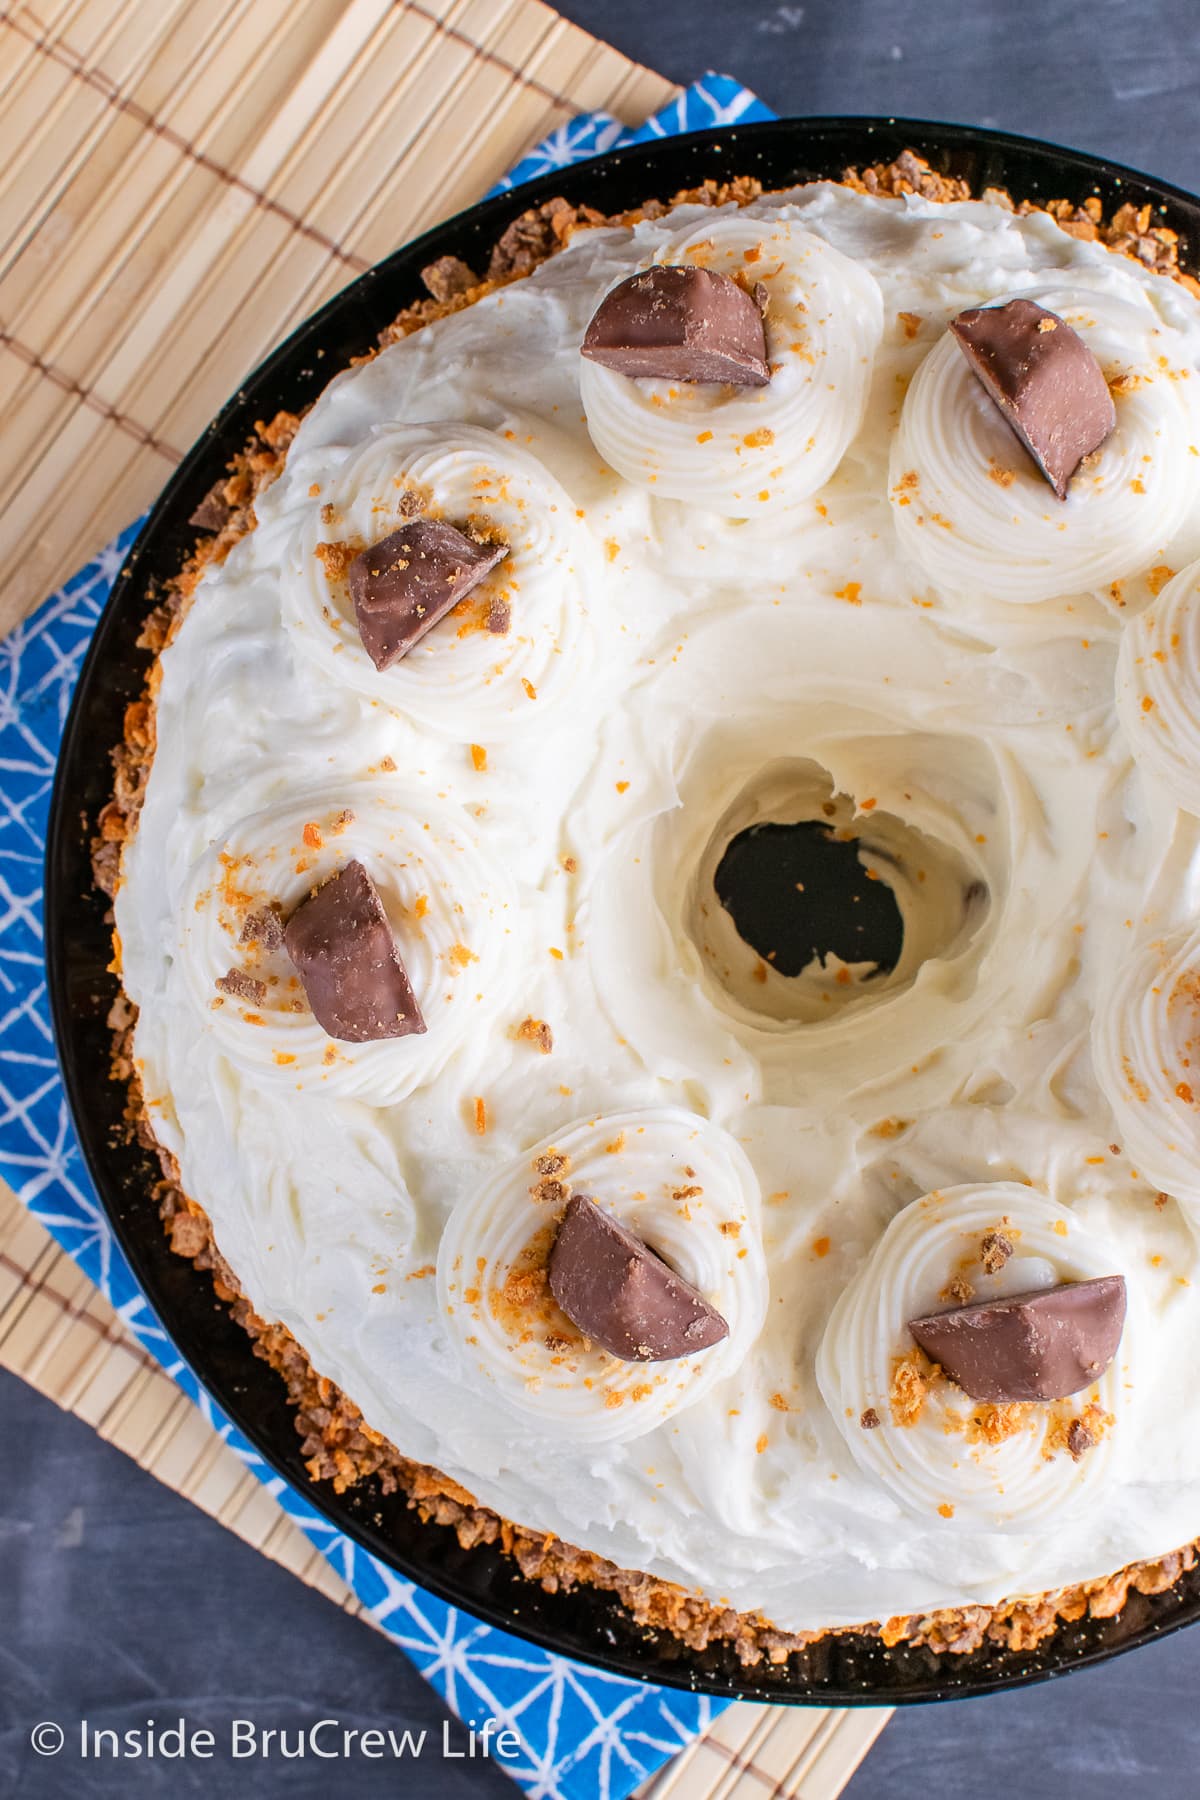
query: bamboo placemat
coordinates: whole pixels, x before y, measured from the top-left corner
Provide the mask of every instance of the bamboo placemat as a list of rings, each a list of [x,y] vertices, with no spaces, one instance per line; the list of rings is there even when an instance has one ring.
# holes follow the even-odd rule
[[[604,108],[633,124],[660,108],[676,90],[533,0],[98,0],[41,0],[0,7],[0,404],[5,422],[0,482],[0,632],[10,627],[142,511],[223,400],[276,341],[356,273],[434,222],[473,202],[535,141],[579,111]]]
[[[143,510],[217,407],[275,342],[347,280],[414,234],[473,201],[534,142],[580,111],[603,109],[636,124],[670,100],[674,87],[531,0],[46,0],[0,7],[0,474],[0,635]],[[79,1416],[155,1475],[352,1614],[363,1611],[355,1595],[159,1366],[133,1340],[108,1302],[0,1182],[0,1363]],[[889,1715],[881,1712],[802,1711],[737,1705],[642,1789],[656,1800],[700,1800],[754,1792],[825,1800],[839,1793]]]

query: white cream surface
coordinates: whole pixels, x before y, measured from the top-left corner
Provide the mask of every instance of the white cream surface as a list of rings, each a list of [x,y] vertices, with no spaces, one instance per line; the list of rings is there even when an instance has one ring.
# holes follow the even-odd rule
[[[381,1433],[509,1518],[801,1630],[1029,1593],[1100,1575],[1200,1536],[1200,1435],[1191,1426],[1200,1343],[1200,1125],[1187,1075],[1199,990],[1200,821],[1178,803],[1200,790],[1191,665],[1138,615],[1192,603],[1200,545],[1200,306],[1181,288],[1054,226],[989,204],[876,199],[821,183],[738,210],[684,209],[632,229],[590,229],[537,272],[336,377],[305,421],[249,535],[205,579],[161,666],[156,760],[115,908],[150,1115],[256,1308],[283,1322]],[[908,1331],[1003,1220],[1015,1247],[1003,1288],[1120,1272],[1130,1309],[1118,1359],[1090,1397],[1114,1422],[1082,1459],[1047,1454],[1040,1413],[1002,1444],[970,1443],[937,1394],[914,1425],[892,1421],[887,1388]],[[549,1152],[570,1157],[568,1183],[612,1207],[721,1307],[730,1338],[691,1360],[635,1367],[558,1337],[521,1303],[522,1255],[554,1216],[530,1191]],[[711,887],[723,844],[750,823],[831,815],[897,894],[905,955],[888,976],[832,960],[785,978],[741,942]],[[1031,293],[1075,322],[1116,384],[1117,432],[1059,504],[944,336],[957,311],[1017,293]],[[750,392],[632,382],[579,359],[583,330],[604,293],[640,265],[689,257],[766,282],[772,384]],[[238,942],[247,909],[293,903],[353,855],[373,873],[430,1027],[426,1035],[356,1047],[323,1038],[282,960]],[[483,519],[512,547],[486,587],[390,671],[373,670],[316,544],[385,536],[408,488],[443,517]],[[261,1008],[215,991],[230,966],[269,982]],[[1138,747],[1138,722],[1175,704],[1182,724]],[[508,634],[476,630],[478,601],[510,605]],[[527,1016],[551,1026],[552,1054],[515,1032]]]

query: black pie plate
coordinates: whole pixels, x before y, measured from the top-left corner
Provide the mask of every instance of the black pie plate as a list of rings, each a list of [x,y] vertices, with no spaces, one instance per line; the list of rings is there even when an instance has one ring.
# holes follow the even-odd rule
[[[976,194],[994,184],[1023,199],[1100,197],[1106,216],[1130,199],[1179,232],[1184,263],[1200,262],[1200,201],[1172,187],[1093,157],[1009,135],[940,123],[853,118],[792,120],[718,129],[614,153],[545,177],[462,213],[368,271],[307,321],[251,375],[190,452],[160,496],[113,590],[80,674],[60,753],[49,827],[45,908],[50,991],[63,1080],[87,1167],[119,1241],[160,1320],[209,1394],[270,1464],[344,1533],[405,1576],[478,1617],[556,1652],[620,1674],[722,1696],[824,1706],[885,1705],[968,1696],[1043,1680],[1111,1657],[1200,1617],[1200,1568],[1159,1596],[1131,1595],[1117,1617],[1067,1624],[1032,1654],[989,1648],[961,1657],[884,1645],[869,1634],[829,1636],[781,1666],[743,1669],[727,1646],[694,1652],[669,1635],[639,1629],[615,1598],[589,1587],[551,1595],[522,1578],[511,1560],[488,1546],[463,1551],[450,1528],[422,1524],[401,1497],[384,1497],[371,1482],[343,1496],[309,1480],[283,1384],[214,1297],[209,1280],[169,1250],[151,1193],[159,1168],[122,1131],[123,1089],[109,1078],[110,1037],[105,1018],[114,996],[108,903],[92,884],[88,844],[96,814],[110,795],[110,747],[121,740],[124,706],[140,692],[148,660],[135,641],[156,589],[179,569],[196,535],[188,517],[262,418],[311,404],[334,372],[374,345],[378,333],[403,307],[424,294],[418,271],[444,253],[486,268],[490,248],[511,220],[527,208],[557,194],[611,213],[713,178],[754,175],[771,189],[893,157],[912,146],[939,171],[967,178]]]

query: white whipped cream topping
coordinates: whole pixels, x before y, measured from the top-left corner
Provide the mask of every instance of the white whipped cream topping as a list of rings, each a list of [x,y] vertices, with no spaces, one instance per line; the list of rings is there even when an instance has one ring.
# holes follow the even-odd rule
[[[198,1023],[246,1075],[291,1094],[309,1088],[382,1106],[394,1104],[433,1076],[470,1040],[506,1026],[504,1011],[520,976],[511,941],[519,932],[519,906],[503,866],[483,859],[461,812],[397,781],[349,781],[291,792],[236,822],[196,862],[184,891],[177,928],[179,979]],[[275,907],[285,917],[352,857],[363,864],[378,890],[394,930],[404,938],[406,966],[427,1028],[423,1036],[361,1043],[334,1042],[315,1021],[285,949],[242,944],[243,930],[254,936],[254,912]],[[215,983],[231,968],[231,963],[265,985],[264,1000],[226,996],[214,1010]]]
[[[722,393],[716,406],[712,386],[632,379],[588,359],[580,367],[580,389],[592,441],[610,465],[633,484],[695,507],[710,506],[725,514],[764,516],[811,497],[830,478],[862,422],[883,321],[882,296],[869,270],[779,213],[765,230],[763,219],[725,212],[647,246],[646,265],[694,263],[716,274],[741,274],[763,294],[770,323],[771,380],[767,386]]]
[[[898,533],[906,551],[949,590],[983,588],[990,598],[1028,603],[1101,586],[1156,564],[1197,503],[1195,440],[1198,419],[1187,339],[1165,324],[1151,298],[1131,288],[1114,293],[1103,272],[1084,269],[1068,283],[1040,281],[1019,291],[1068,322],[1096,357],[1115,390],[1116,426],[1099,451],[1071,481],[1069,506],[1063,508],[977,380],[952,335],[946,334],[922,365],[906,398],[892,453],[890,479]],[[996,305],[1014,296],[1011,288],[987,298]]]
[[[1196,1209],[1200,1206],[1200,938],[1200,931],[1189,929],[1148,937],[1125,961],[1098,1004],[1093,1026],[1093,1055],[1097,1078],[1111,1105],[1131,1156],[1137,1159],[1146,1178]]]
[[[1122,1432],[1123,1416],[1134,1391],[1136,1325],[1127,1312],[1119,1353],[1088,1394],[1112,1421],[1090,1453],[1073,1460],[1053,1451],[1055,1429],[1079,1413],[1079,1403],[1021,1405],[1011,1414],[1011,1435],[989,1444],[977,1428],[993,1409],[983,1409],[972,1441],[969,1401],[951,1383],[937,1383],[912,1425],[890,1429],[894,1360],[912,1345],[906,1322],[921,1315],[933,1295],[941,1306],[954,1301],[946,1292],[955,1275],[967,1270],[975,1302],[1052,1287],[1058,1280],[1085,1281],[1120,1270],[1122,1259],[1117,1247],[1095,1237],[1071,1212],[1017,1182],[1001,1181],[938,1191],[902,1208],[833,1310],[817,1359],[817,1383],[858,1465],[915,1512],[937,1511],[956,1531],[975,1533],[1001,1525],[1022,1528],[1047,1518],[1064,1519],[1104,1487]],[[1001,1268],[990,1274],[980,1264],[979,1246],[997,1228],[1011,1254]],[[863,1427],[862,1414],[869,1406],[880,1423]]]
[[[1183,289],[1054,226],[992,205],[874,199],[823,183],[734,212],[686,208],[635,228],[586,231],[540,271],[336,377],[306,420],[252,534],[206,579],[161,667],[157,756],[115,909],[150,1114],[257,1309],[283,1322],[382,1433],[510,1518],[800,1629],[1043,1590],[1162,1552],[1200,1534],[1200,1436],[1187,1428],[1200,1335],[1194,1208],[1200,1197],[1200,1137],[1160,1066],[1183,1003],[1144,998],[1161,942],[1187,932],[1200,896],[1200,828],[1113,703],[1121,633],[1200,549],[1200,307]],[[1016,1436],[992,1447],[934,1429],[946,1396],[909,1428],[884,1413],[885,1371],[909,1347],[904,1318],[935,1307],[963,1241],[1010,1217],[1040,1281],[1123,1273],[1131,1323],[1097,1401],[1115,1422],[1079,1463]],[[644,1230],[729,1318],[730,1338],[681,1364],[632,1367],[528,1337],[498,1295],[546,1219],[531,1162],[551,1146],[571,1153],[571,1181]],[[906,926],[904,958],[886,979],[833,961],[784,978],[731,932],[710,885],[727,837],[759,820],[829,816],[895,892]],[[694,251],[724,269],[761,245],[775,288],[766,324],[778,388],[672,393],[581,363],[578,344],[601,296],[636,269]],[[1060,506],[977,390],[944,330],[958,310],[1016,292],[1065,307],[1117,382],[1118,433]],[[246,908],[288,903],[354,855],[376,878],[430,1027],[426,1036],[332,1049],[293,1000],[286,963],[238,942]],[[499,528],[513,550],[474,597],[391,671],[373,670],[315,545],[385,536],[414,487],[424,507]],[[269,982],[262,1009],[215,992],[229,966]],[[466,629],[493,599],[511,606],[509,634]],[[517,1032],[526,1017],[551,1025],[552,1054]],[[735,518],[749,476],[775,497]]]
[[[433,425],[380,423],[343,459],[331,481],[325,457],[298,446],[298,466],[312,466],[322,503],[302,509],[286,550],[288,578],[283,585],[283,619],[291,640],[331,683],[346,683],[371,700],[403,710],[409,721],[461,741],[464,718],[480,738],[524,724],[531,729],[586,676],[594,657],[589,624],[599,609],[596,545],[549,468],[523,450],[510,430],[505,436],[454,421]],[[318,544],[334,539],[365,547],[401,524],[400,495],[418,496],[422,514],[461,521],[469,514],[484,532],[504,538],[510,552],[484,595],[454,626],[420,642],[398,663],[378,671],[359,639],[345,575],[331,579],[316,552]],[[487,629],[487,612],[493,603],[510,608],[520,594],[516,627],[502,634]],[[540,709],[531,710],[525,682],[535,687]]]
[[[1161,783],[1176,804],[1191,814],[1200,815],[1200,563],[1194,563],[1166,582],[1154,602],[1134,619],[1123,632],[1117,671],[1117,702],[1120,719],[1135,757],[1145,766],[1150,783]]]
[[[438,1296],[467,1366],[473,1368],[482,1387],[492,1383],[509,1403],[568,1440],[583,1444],[638,1437],[675,1418],[743,1364],[762,1328],[768,1286],[761,1245],[758,1188],[752,1167],[730,1135],[694,1114],[671,1107],[593,1119],[534,1147],[515,1165],[506,1166],[486,1188],[463,1195],[445,1226],[438,1254]],[[602,1196],[602,1204],[717,1306],[730,1329],[727,1339],[699,1355],[648,1365],[620,1361],[564,1330],[556,1306],[529,1302],[519,1283],[529,1266],[522,1256],[530,1245],[544,1253],[554,1235],[558,1210],[533,1191],[544,1181],[537,1164],[565,1159],[563,1185],[576,1192]]]

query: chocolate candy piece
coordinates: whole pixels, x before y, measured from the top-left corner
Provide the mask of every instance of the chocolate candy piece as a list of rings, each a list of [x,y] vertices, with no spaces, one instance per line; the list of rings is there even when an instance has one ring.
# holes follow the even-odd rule
[[[225,976],[216,979],[215,986],[221,994],[244,1000],[254,1006],[261,1006],[267,998],[268,988],[265,982],[236,967],[231,967]]]
[[[284,946],[297,970],[315,1018],[330,1037],[349,1042],[363,1042],[425,1032],[426,1026],[401,960],[378,891],[362,864],[353,859],[293,913],[284,930]]]
[[[232,509],[225,498],[225,488],[229,477],[222,476],[206,494],[189,518],[189,524],[206,533],[219,533],[232,516]]]
[[[626,279],[607,294],[588,325],[581,355],[632,377],[654,377],[689,383],[731,383],[741,386],[763,386],[769,382],[763,315],[753,298],[729,277],[690,266],[660,265]]]
[[[620,1222],[588,1197],[577,1193],[569,1199],[547,1266],[551,1293],[562,1310],[585,1335],[617,1358],[635,1362],[679,1359],[705,1349],[729,1335],[727,1322],[698,1292]]]
[[[276,950],[284,944],[284,929],[282,912],[277,902],[269,902],[264,908],[246,914],[239,937],[239,942],[244,945],[256,944],[266,951]]]
[[[1065,499],[1069,482],[1084,457],[1099,449],[1116,425],[1115,410],[1103,372],[1091,351],[1069,324],[1031,300],[1018,297],[998,307],[968,309],[952,321],[951,328],[972,369],[1005,420],[1028,451],[1059,498]]]
[[[1126,1307],[1125,1279],[1112,1276],[985,1300],[909,1321],[908,1329],[922,1350],[974,1400],[997,1403],[1059,1400],[1090,1386],[1110,1364],[1119,1345]]]
[[[447,523],[417,517],[355,557],[348,567],[348,581],[360,638],[376,669],[384,670],[400,659],[508,554],[507,545],[477,542]]]

